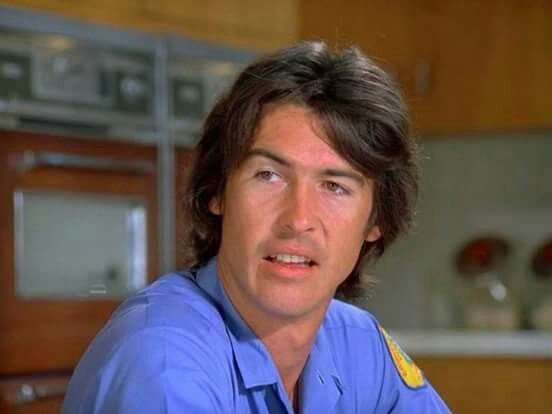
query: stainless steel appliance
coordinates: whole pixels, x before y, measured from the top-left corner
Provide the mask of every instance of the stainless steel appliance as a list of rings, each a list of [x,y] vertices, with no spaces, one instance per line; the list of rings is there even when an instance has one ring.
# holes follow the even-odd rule
[[[67,21],[59,18],[4,8],[0,12],[0,178],[0,252],[0,413],[58,412],[69,375],[88,343],[123,297],[143,286],[160,272],[158,210],[160,187],[165,184],[157,170],[158,148],[164,134],[160,125],[159,102],[164,99],[160,81],[159,40],[151,36]]]
[[[59,133],[67,135],[114,139],[155,144],[159,134],[156,119],[156,94],[155,64],[157,42],[155,38],[84,24],[76,24],[59,19],[31,15],[11,9],[2,9],[0,16],[0,126],[12,129]]]

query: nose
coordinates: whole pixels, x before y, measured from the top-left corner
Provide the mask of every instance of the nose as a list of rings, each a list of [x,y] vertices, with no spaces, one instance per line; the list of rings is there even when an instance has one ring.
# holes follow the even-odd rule
[[[307,183],[295,183],[289,186],[282,200],[282,212],[279,217],[278,223],[281,230],[288,236],[294,236],[302,233],[314,231],[316,222],[317,212],[317,204],[315,191],[309,187]]]

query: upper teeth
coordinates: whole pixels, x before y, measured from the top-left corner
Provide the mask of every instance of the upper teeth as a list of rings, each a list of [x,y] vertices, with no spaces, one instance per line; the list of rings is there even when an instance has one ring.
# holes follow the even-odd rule
[[[282,262],[291,263],[306,263],[310,262],[310,259],[306,257],[302,256],[293,255],[285,254],[279,254],[272,256],[274,259]]]

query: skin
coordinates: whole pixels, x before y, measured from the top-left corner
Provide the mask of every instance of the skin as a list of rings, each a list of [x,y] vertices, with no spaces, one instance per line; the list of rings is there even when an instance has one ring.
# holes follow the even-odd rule
[[[210,208],[213,213],[222,216],[222,238],[217,264],[222,285],[236,309],[269,350],[291,401],[297,402],[296,385],[309,353],[326,310],[338,286],[352,271],[364,240],[375,241],[381,236],[378,226],[368,226],[373,203],[373,181],[356,170],[329,146],[315,115],[303,107],[291,104],[266,107],[255,134],[252,147],[244,160],[230,175],[222,199],[211,200]],[[273,258],[278,254],[291,254],[309,258],[309,264],[286,264]]]

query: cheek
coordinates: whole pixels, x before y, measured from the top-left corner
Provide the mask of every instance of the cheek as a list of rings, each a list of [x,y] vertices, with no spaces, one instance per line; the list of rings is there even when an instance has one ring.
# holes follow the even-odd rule
[[[224,206],[223,225],[223,237],[226,237],[234,246],[235,250],[247,248],[248,245],[256,245],[260,239],[264,238],[265,229],[270,221],[270,212],[275,210],[269,206],[270,197],[260,198],[259,194],[242,191],[233,193],[229,193]]]
[[[321,204],[326,223],[330,223],[337,233],[344,233],[350,235],[343,240],[357,239],[363,240],[366,233],[370,217],[370,207],[371,206],[347,201],[343,202],[336,202],[332,200],[334,202],[323,203]]]
[[[369,215],[358,211],[356,213],[336,215],[333,216],[331,221],[328,221],[332,227],[328,230],[333,240],[333,250],[340,253],[336,255],[337,260],[345,262],[352,267],[357,260],[366,235],[366,227],[369,219]]]

